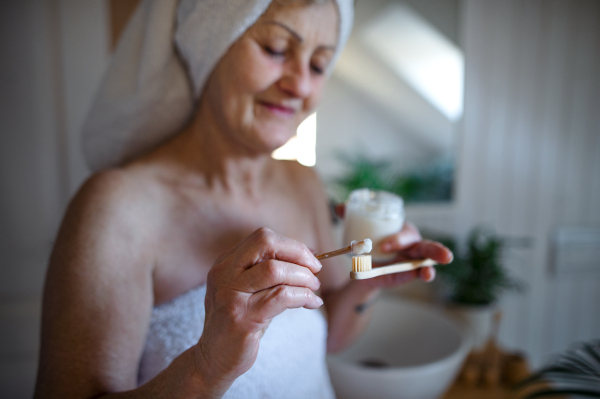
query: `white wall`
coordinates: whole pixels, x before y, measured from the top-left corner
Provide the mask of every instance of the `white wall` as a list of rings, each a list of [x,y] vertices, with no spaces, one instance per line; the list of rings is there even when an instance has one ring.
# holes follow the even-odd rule
[[[10,398],[30,397],[36,367],[40,309],[39,302],[44,270],[44,263],[51,245],[52,236],[57,224],[59,204],[58,159],[53,101],[53,65],[49,42],[50,20],[47,8],[39,2],[29,1],[0,2],[0,75],[2,91],[0,111],[0,125],[2,129],[0,152],[0,351],[0,396]]]
[[[436,148],[431,148],[426,141],[419,139],[419,133],[412,130],[409,126],[403,125],[393,118],[377,103],[368,99],[365,95],[334,75],[328,83],[317,112],[317,125],[316,168],[327,183],[341,176],[346,170],[344,163],[339,158],[338,153],[355,155],[361,154],[372,159],[392,161],[396,170],[405,170],[427,165],[434,156],[440,156]]]
[[[107,26],[104,0],[9,0],[0,2],[0,122],[2,138],[0,148],[0,398],[28,398],[32,396],[37,360],[41,293],[46,264],[55,234],[67,201],[87,173],[79,151],[78,132],[92,95],[107,61]]]
[[[404,3],[398,0],[371,0],[357,2],[355,9],[355,22],[353,31],[341,55],[332,77],[325,88],[317,113],[317,169],[327,183],[346,173],[345,165],[339,158],[339,153],[362,154],[372,159],[391,161],[396,171],[406,172],[429,166],[433,161],[453,159],[455,154],[457,126],[446,118],[443,114],[417,92],[362,42],[361,35],[367,25],[377,18],[394,3]],[[458,0],[416,0],[408,3],[455,42],[458,29]]]
[[[465,0],[462,4],[464,25],[463,42],[466,55],[466,90],[464,126],[459,163],[457,217],[456,231],[464,233],[474,224],[485,223],[495,227],[500,234],[510,237],[528,237],[533,239],[533,248],[510,250],[507,255],[508,266],[514,274],[529,282],[529,291],[523,295],[512,295],[503,300],[504,320],[501,330],[501,339],[507,346],[526,349],[536,366],[550,354],[563,350],[574,341],[600,337],[600,266],[593,272],[555,276],[551,271],[551,237],[559,226],[600,226],[600,2],[593,0],[529,0]]]

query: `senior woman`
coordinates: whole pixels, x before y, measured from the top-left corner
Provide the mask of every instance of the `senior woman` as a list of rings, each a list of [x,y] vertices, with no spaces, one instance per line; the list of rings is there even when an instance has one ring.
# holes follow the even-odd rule
[[[334,249],[326,198],[314,172],[293,162],[271,160],[270,153],[291,138],[300,122],[314,110],[330,70],[350,31],[352,1],[266,0],[147,0],[139,9],[120,44],[85,127],[86,156],[97,172],[85,183],[70,204],[55,245],[45,285],[41,353],[35,398],[260,398],[333,398],[325,364],[325,352],[343,349],[364,330],[369,314],[356,305],[368,303],[382,288],[417,278],[432,280],[435,272],[431,268],[364,281],[349,281],[346,271],[333,259],[322,265],[312,253]],[[384,242],[384,251],[398,251],[398,258],[430,257],[446,264],[453,255],[440,244],[421,241],[418,231],[410,225]],[[324,303],[329,323],[317,309]]]

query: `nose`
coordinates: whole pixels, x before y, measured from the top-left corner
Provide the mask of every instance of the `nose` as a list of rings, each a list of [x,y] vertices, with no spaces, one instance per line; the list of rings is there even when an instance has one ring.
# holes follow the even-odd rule
[[[311,75],[309,62],[298,59],[299,60],[290,61],[285,69],[284,74],[280,81],[280,88],[291,96],[297,98],[305,98],[309,96],[312,90],[311,83]]]

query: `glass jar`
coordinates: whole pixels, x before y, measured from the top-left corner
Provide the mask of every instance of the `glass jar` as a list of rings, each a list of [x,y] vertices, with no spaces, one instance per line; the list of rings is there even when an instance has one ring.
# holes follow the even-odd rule
[[[351,240],[359,241],[369,237],[373,242],[373,249],[371,253],[373,261],[385,261],[390,260],[396,255],[392,253],[382,253],[379,249],[382,239],[401,231],[405,218],[402,198],[389,192],[365,189],[352,190],[345,206],[344,245],[350,245]]]

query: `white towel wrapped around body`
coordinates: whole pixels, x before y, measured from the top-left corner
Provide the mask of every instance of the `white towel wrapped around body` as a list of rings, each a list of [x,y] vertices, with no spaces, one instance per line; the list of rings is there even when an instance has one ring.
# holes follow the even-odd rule
[[[311,310],[301,308],[287,310],[273,319],[261,340],[257,358],[252,368],[237,379],[226,393],[222,399],[280,399],[334,399],[335,395],[330,381],[325,358],[326,349],[327,327],[324,317],[319,310]],[[206,293],[206,285],[202,285],[166,303],[154,308],[139,368],[138,384],[143,384],[154,377],[168,366],[172,360],[190,347],[197,343],[203,331],[205,316],[204,300]]]

